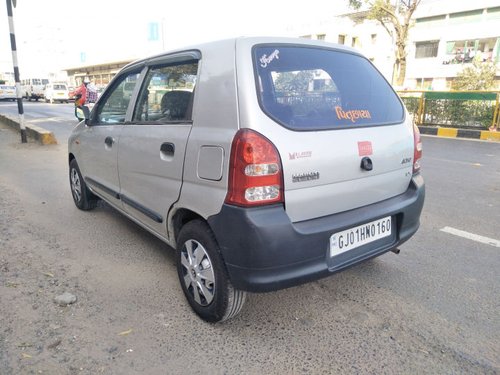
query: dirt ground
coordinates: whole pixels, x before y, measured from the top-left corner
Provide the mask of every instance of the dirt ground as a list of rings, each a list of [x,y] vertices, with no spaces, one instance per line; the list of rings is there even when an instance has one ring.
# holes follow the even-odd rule
[[[172,252],[163,244],[127,220],[123,220],[124,226],[132,231],[132,237],[138,234],[147,240],[142,246],[153,251],[146,251],[143,266],[136,267],[134,256],[141,257],[133,249],[136,245],[130,236],[116,240],[108,235],[105,222],[92,222],[92,217],[72,208],[63,160],[53,161],[55,155],[64,155],[64,147],[59,145],[43,149],[36,144],[20,145],[3,129],[0,137],[8,137],[12,142],[2,142],[2,147],[0,167],[5,167],[6,156],[19,158],[17,166],[6,167],[0,175],[0,312],[0,374],[36,374],[161,373],[161,366],[147,355],[151,348],[163,347],[164,356],[170,356],[165,339],[153,333],[166,328],[174,317],[149,309],[157,301],[151,298],[153,290],[161,294],[163,308],[170,303],[183,304],[182,296],[176,284]],[[163,267],[171,270],[172,293],[158,287],[151,278],[161,277]],[[78,298],[74,304],[59,306],[53,299],[67,292]],[[183,363],[176,354],[170,365],[173,373],[182,373]],[[106,216],[116,216],[116,212],[103,204],[95,210]],[[100,258],[90,247],[112,254]],[[125,248],[132,249],[132,259],[120,252]],[[130,277],[139,279],[132,287],[126,283]],[[105,229],[95,237],[95,227]],[[192,318],[186,305],[182,313]],[[62,173],[52,173],[60,167]],[[29,161],[33,156],[36,162]]]

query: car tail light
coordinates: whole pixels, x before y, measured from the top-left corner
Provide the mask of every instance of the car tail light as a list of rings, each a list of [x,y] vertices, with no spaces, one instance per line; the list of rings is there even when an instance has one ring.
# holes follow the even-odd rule
[[[283,177],[280,156],[275,146],[266,138],[262,135],[254,131],[246,129],[242,129],[237,132],[232,143],[231,155],[230,155],[228,192],[226,198],[226,203],[239,206],[248,207],[283,202]]]
[[[414,174],[419,172],[420,170],[420,161],[422,157],[422,145],[421,136],[418,128],[415,124],[413,127],[414,135],[414,153],[413,168],[413,172]]]

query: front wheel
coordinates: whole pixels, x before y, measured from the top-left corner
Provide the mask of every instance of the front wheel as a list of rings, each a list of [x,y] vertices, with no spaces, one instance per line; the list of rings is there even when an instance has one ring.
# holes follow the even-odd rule
[[[219,247],[209,226],[203,220],[195,220],[186,224],[181,230],[177,244],[176,261],[179,279],[184,293],[192,309],[204,320],[210,322],[221,322],[236,316],[241,310],[246,299],[246,292],[234,288],[228,277],[224,262],[219,252]]]
[[[96,207],[98,199],[87,187],[79,169],[79,168],[75,158],[70,162],[69,169],[69,177],[71,189],[72,194],[74,202],[77,207],[82,210],[90,210]]]

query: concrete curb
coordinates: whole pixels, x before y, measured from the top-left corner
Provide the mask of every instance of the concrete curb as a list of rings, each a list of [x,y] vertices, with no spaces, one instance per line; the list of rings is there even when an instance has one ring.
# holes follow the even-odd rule
[[[48,145],[57,144],[57,140],[53,133],[47,130],[32,124],[25,124],[26,129],[26,133],[29,138],[34,140],[44,145]],[[20,126],[19,122],[11,118],[4,115],[0,114],[0,121],[15,130],[20,132]]]
[[[454,138],[465,138],[483,140],[496,141],[500,141],[500,132],[489,131],[485,130],[467,129],[448,128],[444,127],[424,126],[418,126],[421,134],[432,135],[441,137]]]

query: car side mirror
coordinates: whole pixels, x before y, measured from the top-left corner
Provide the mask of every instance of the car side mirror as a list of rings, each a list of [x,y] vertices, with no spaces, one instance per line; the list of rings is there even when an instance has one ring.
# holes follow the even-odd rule
[[[80,107],[76,107],[75,112],[75,114],[79,121],[85,120],[85,122],[88,126],[88,121],[90,118],[90,109],[86,106],[82,106]]]

